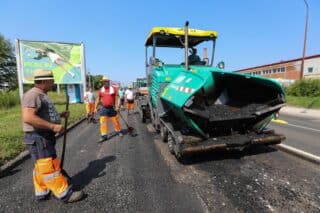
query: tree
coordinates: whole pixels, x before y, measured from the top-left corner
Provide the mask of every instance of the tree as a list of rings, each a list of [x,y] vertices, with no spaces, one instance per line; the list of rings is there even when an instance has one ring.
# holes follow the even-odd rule
[[[4,62],[12,53],[12,47],[9,41],[7,40],[0,34],[0,63]]]
[[[16,62],[15,57],[13,51],[13,47],[9,40],[6,40],[0,33],[0,89],[6,88],[10,90],[13,90],[18,88],[17,72],[16,66]]]
[[[102,86],[101,80],[103,76],[101,75],[94,75],[96,76],[92,76],[93,80],[93,85],[94,83],[93,87],[96,91],[97,90],[101,88]]]

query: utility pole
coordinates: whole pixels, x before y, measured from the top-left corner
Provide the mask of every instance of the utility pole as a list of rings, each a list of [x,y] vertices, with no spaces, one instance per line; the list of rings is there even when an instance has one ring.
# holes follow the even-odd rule
[[[88,72],[88,76],[89,80],[88,78],[89,82],[88,85],[90,89],[91,87],[91,75],[89,70]]]
[[[306,46],[307,37],[308,25],[309,8],[309,6],[306,0],[304,0],[306,7],[306,19],[305,26],[304,41],[303,52],[301,66],[300,73],[300,77],[301,81],[303,79],[304,63],[305,58]]]
[[[92,80],[91,84],[92,86],[93,91],[94,89],[94,78],[90,79]]]

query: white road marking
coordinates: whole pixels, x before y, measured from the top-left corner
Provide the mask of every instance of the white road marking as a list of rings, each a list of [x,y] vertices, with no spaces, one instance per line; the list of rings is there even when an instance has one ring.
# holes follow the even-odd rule
[[[309,128],[311,127],[306,127],[298,125],[296,125],[288,123],[287,125],[295,127],[309,130],[313,131],[320,132],[320,130],[319,129]]]

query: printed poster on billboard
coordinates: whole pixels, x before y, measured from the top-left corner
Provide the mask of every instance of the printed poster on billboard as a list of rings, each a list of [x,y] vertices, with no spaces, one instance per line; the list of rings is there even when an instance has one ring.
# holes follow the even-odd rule
[[[83,66],[83,49],[80,44],[70,43],[49,42],[37,41],[31,41],[19,40],[20,54],[20,61],[22,82],[25,84],[33,84],[33,74],[36,70],[41,69],[48,69],[53,71],[55,82],[57,84],[82,84],[84,81],[84,70],[82,70]]]

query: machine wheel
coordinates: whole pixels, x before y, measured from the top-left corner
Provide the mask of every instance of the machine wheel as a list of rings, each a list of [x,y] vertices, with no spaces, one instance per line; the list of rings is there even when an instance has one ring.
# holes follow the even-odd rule
[[[170,152],[170,153],[174,155],[175,154],[174,147],[175,145],[173,137],[170,135],[168,135],[168,141],[167,145],[168,143],[168,148]]]
[[[144,114],[146,114],[145,110],[142,110],[141,118],[141,122],[144,123],[146,123],[146,115]]]
[[[181,155],[181,153],[177,153],[179,154],[175,154],[176,158],[179,162],[183,164],[187,163],[187,159],[185,155]]]
[[[151,111],[152,115],[151,117],[152,123],[153,126],[156,132],[159,133],[160,132],[159,125],[157,121],[159,120],[157,119],[158,117],[156,113],[157,112]]]
[[[150,112],[152,113],[151,120],[151,122],[154,128],[156,129],[155,116],[156,115],[152,112],[154,111]]]
[[[160,136],[162,141],[164,142],[168,142],[168,132],[167,128],[163,125],[160,125]]]

